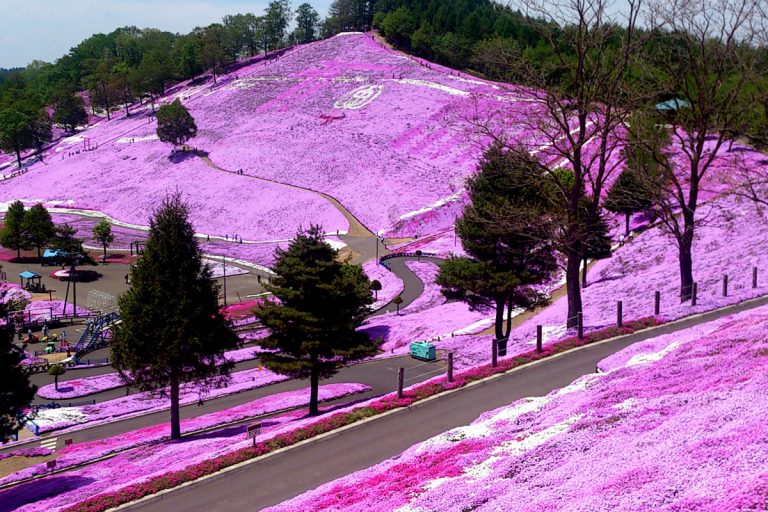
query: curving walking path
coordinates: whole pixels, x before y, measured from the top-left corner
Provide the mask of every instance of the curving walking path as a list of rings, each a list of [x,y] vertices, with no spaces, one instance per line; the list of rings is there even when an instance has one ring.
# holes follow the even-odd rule
[[[423,256],[419,258],[412,256],[400,256],[396,257],[391,257],[385,260],[384,264],[403,281],[404,287],[400,295],[403,300],[400,309],[404,309],[420,296],[424,290],[424,284],[414,272],[409,269],[405,263],[408,261],[426,261],[440,266],[445,260],[439,258]],[[390,301],[368,317],[372,317],[397,311],[397,306]]]

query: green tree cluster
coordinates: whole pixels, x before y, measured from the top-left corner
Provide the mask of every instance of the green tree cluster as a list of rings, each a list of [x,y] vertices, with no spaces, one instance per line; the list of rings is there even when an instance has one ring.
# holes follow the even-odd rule
[[[191,115],[178,99],[171,103],[163,106],[157,111],[157,127],[156,131],[160,141],[173,144],[175,146],[179,146],[183,145],[197,134],[197,127],[194,120]]]
[[[0,242],[4,247],[17,250],[17,258],[20,257],[20,251],[36,248],[40,259],[43,247],[55,240],[56,228],[50,214],[44,206],[39,203],[26,210],[21,201],[15,201],[9,207],[5,215],[2,230],[0,230]]]

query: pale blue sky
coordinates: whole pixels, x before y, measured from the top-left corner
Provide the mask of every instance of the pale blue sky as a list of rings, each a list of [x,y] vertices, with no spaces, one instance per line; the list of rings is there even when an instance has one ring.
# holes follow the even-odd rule
[[[106,33],[123,26],[151,27],[174,32],[186,33],[196,26],[201,26],[220,21],[223,15],[250,12],[261,14],[269,0],[33,0],[2,0],[2,21],[0,25],[0,67],[23,67],[33,60],[52,61],[67,53],[69,49],[92,34],[101,32]],[[332,0],[291,0],[292,9],[306,1],[315,7],[323,18]]]

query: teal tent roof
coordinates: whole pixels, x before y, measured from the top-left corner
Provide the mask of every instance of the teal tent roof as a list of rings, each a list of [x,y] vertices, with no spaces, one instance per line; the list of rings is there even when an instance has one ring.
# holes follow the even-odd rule
[[[667,111],[672,110],[678,110],[682,108],[690,107],[690,103],[683,99],[675,98],[656,104],[655,109],[658,110]]]
[[[18,275],[25,279],[29,279],[42,277],[40,275],[34,272],[28,271],[24,271]]]

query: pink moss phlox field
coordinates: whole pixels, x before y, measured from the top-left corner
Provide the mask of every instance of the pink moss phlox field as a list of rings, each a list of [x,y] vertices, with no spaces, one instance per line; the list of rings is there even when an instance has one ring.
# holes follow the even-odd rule
[[[10,452],[0,453],[0,460],[12,457],[26,457],[26,458],[47,456],[53,453],[50,449],[41,447],[32,447],[15,450]]]
[[[144,392],[95,404],[75,407],[62,407],[57,409],[41,410],[33,420],[40,426],[40,432],[64,429],[75,426],[92,426],[109,422],[117,418],[158,411],[169,408],[169,398]],[[180,390],[180,405],[189,405],[201,399],[210,399],[253,389],[285,380],[289,378],[258,367],[251,369],[232,373],[229,384],[204,390],[193,384],[183,384]]]
[[[105,439],[75,444],[57,451],[57,468],[61,469],[85,463],[114,453],[139,447],[145,447],[133,452],[127,459],[145,462],[148,476],[163,468],[162,459],[152,457],[153,461],[149,463],[143,460],[148,454],[154,452],[153,446],[168,439],[170,424],[165,423],[139,429]],[[299,390],[283,392],[213,413],[182,420],[181,425],[182,433],[191,433],[307,405],[309,401],[309,387]],[[177,461],[171,467],[182,468],[187,464],[246,446],[250,440],[245,440],[244,428],[234,428],[206,440],[204,434],[201,439],[189,438],[179,443],[164,443],[161,451]],[[370,386],[356,383],[338,383],[320,386],[318,393],[319,400],[325,401],[370,391]],[[23,480],[47,471],[44,463],[26,468],[1,479],[0,485]],[[274,429],[301,419],[305,415],[294,413],[276,421],[272,418],[263,421],[263,437],[267,438]],[[81,470],[88,474],[104,470],[110,466],[119,470],[126,470],[114,461],[119,459],[110,459],[97,463],[100,467]],[[39,456],[51,454],[50,450],[35,448],[14,451],[9,456]],[[118,479],[109,485],[120,486],[129,484],[141,476],[129,473],[129,478]],[[83,496],[74,493],[65,498],[64,504]],[[32,510],[45,510],[39,501]]]
[[[121,378],[117,372],[93,376],[67,380],[60,380],[58,392],[53,384],[48,384],[39,388],[37,393],[40,397],[53,400],[61,400],[81,397],[125,386],[125,382]],[[253,359],[257,357],[257,347],[247,347],[245,348],[225,352],[225,359],[230,362],[235,363]]]
[[[634,356],[617,361],[604,373],[588,375],[544,397],[522,399],[506,407],[485,413],[469,426],[454,429],[408,449],[402,455],[330,483],[269,510],[273,512],[336,510],[487,510],[610,511],[689,510],[712,511],[761,509],[765,502],[765,479],[768,448],[764,441],[767,415],[763,400],[768,384],[768,308],[764,307],[692,329],[660,337],[645,344],[646,353],[631,347]]]
[[[365,263],[363,266],[364,271],[371,281],[377,280],[382,284],[382,289],[378,291],[377,296],[378,298],[371,307],[373,310],[383,307],[403,291],[404,286],[402,280],[376,260],[372,260]]]
[[[184,469],[150,479],[144,483],[131,485],[117,491],[105,493],[86,500],[64,511],[85,510],[100,511],[191,481],[219,470],[321,434],[393,409],[402,408],[446,390],[456,389],[469,383],[551,355],[557,351],[564,350],[621,334],[625,334],[657,324],[654,319],[643,319],[627,323],[623,329],[611,328],[588,335],[582,340],[563,340],[541,354],[532,352],[513,358],[501,359],[497,368],[488,365],[457,373],[453,382],[448,382],[445,376],[432,378],[425,382],[406,388],[404,396],[400,399],[393,393],[337,409],[327,416],[304,418],[288,424],[284,421],[279,421],[275,429],[260,439],[255,448],[247,447],[193,465]]]
[[[7,282],[0,283],[0,303],[6,304],[10,301],[28,300],[31,299],[31,294],[22,288],[19,284]]]
[[[412,312],[416,313],[436,307],[446,303],[446,299],[441,291],[441,287],[435,283],[440,268],[434,263],[423,261],[406,261],[404,265],[417,276],[424,286],[424,290],[420,296],[405,308],[402,311],[407,314]]]
[[[63,300],[57,300],[47,301],[34,301],[25,305],[25,318],[34,322],[42,322],[45,320],[50,320],[52,316],[71,315],[75,314],[75,308],[71,302],[66,303],[66,308]],[[77,306],[76,310],[78,315],[83,316],[89,315],[91,312],[84,308]]]

